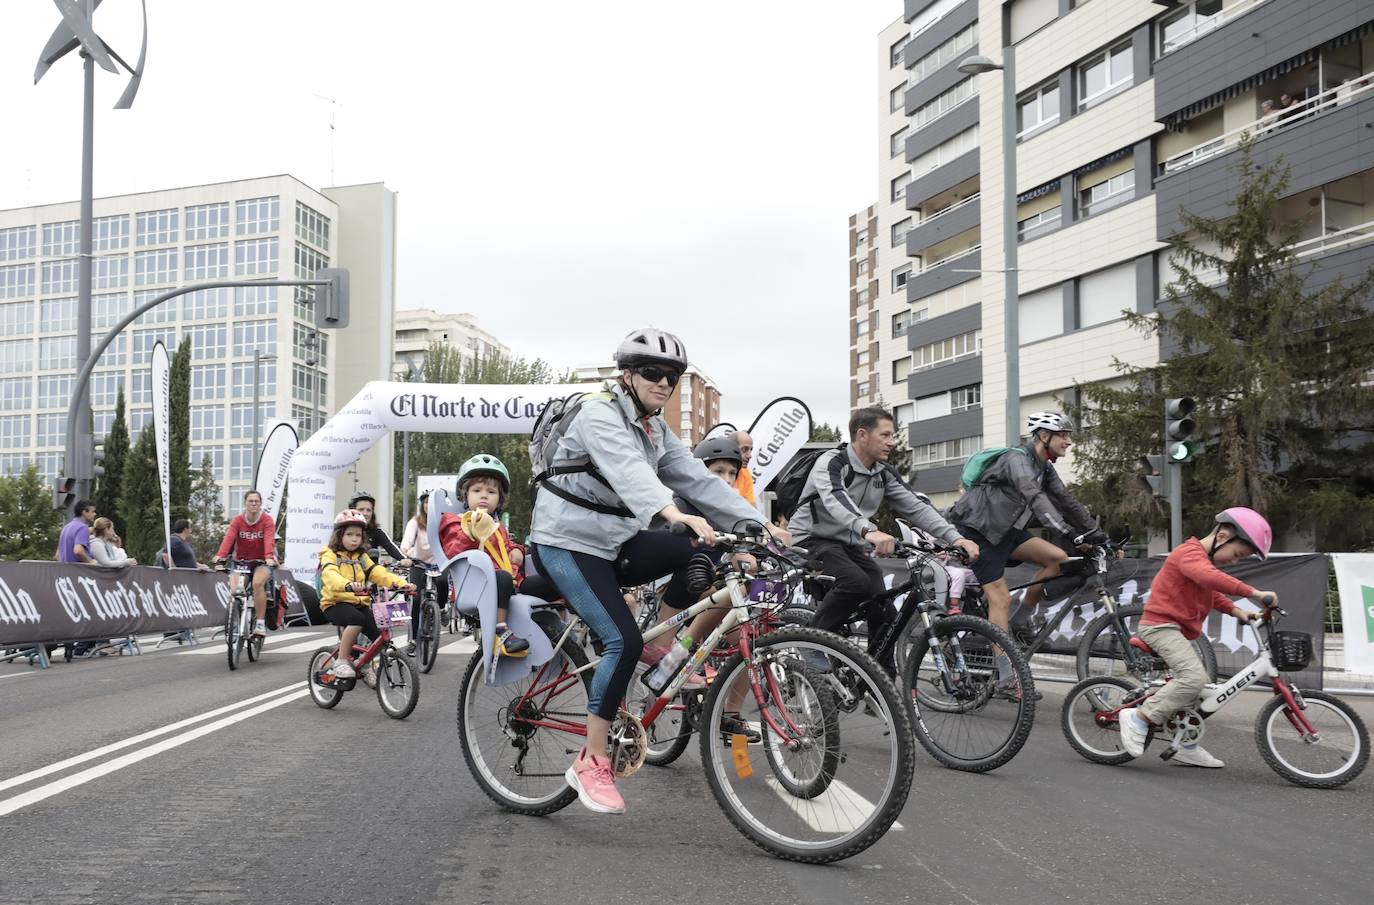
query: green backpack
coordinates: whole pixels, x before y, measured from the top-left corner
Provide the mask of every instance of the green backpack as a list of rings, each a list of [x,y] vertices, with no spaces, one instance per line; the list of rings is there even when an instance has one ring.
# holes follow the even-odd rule
[[[969,458],[961,474],[960,483],[961,489],[966,490],[970,489],[981,480],[990,465],[1004,454],[1013,451],[1020,451],[1023,455],[1027,452],[1024,447],[989,447],[978,452]]]

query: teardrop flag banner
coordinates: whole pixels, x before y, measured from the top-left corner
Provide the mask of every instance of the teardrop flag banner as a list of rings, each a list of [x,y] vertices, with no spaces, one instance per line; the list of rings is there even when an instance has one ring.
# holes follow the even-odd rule
[[[151,383],[153,406],[153,427],[155,434],[157,462],[160,482],[164,527],[164,540],[169,560],[171,556],[170,503],[170,359],[165,345],[160,341],[153,347],[151,358]],[[185,468],[189,463],[181,463]]]
[[[794,397],[780,397],[767,404],[748,430],[754,441],[754,451],[749,467],[752,473],[757,497],[761,502],[771,480],[775,479],[809,439],[813,418],[805,403]]]
[[[285,496],[291,460],[299,443],[294,423],[282,420],[275,423],[271,426],[262,445],[251,487],[257,489],[263,496],[263,512],[277,522],[281,505]]]

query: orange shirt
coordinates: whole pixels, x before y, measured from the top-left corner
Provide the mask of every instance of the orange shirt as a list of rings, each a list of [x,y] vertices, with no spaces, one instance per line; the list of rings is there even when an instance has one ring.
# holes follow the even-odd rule
[[[752,505],[757,505],[752,474],[747,466],[741,468],[738,473],[734,486],[739,495]]]
[[[1177,624],[1185,638],[1192,640],[1200,634],[1202,624],[1213,608],[1234,616],[1238,609],[1229,597],[1248,597],[1256,593],[1254,588],[1223,572],[1214,566],[1198,538],[1190,538],[1171,553],[1150,585],[1149,596],[1139,623],[1143,626],[1171,623]]]

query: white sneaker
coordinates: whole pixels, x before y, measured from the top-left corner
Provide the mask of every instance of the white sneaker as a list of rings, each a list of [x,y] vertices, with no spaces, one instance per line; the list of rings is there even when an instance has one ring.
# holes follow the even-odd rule
[[[1145,723],[1144,719],[1140,717],[1136,708],[1128,708],[1119,712],[1118,717],[1122,747],[1130,755],[1137,758],[1143,755],[1145,742],[1148,736],[1148,728],[1142,728]]]
[[[252,634],[255,636],[264,637],[267,633],[267,629],[265,620],[260,619],[256,620]]]
[[[1222,760],[1212,755],[1199,745],[1182,746],[1169,762],[1176,765],[1190,766],[1217,769],[1226,766]]]
[[[336,678],[355,678],[357,674],[352,664],[346,661],[340,661],[335,664],[333,668],[333,672]]]

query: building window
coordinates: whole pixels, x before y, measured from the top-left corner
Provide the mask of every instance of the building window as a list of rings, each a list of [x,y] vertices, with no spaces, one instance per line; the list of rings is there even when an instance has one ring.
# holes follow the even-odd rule
[[[904,98],[908,85],[904,81],[902,84],[892,89],[889,94],[889,112],[893,113],[901,111],[904,107]]]
[[[66,413],[36,415],[35,445],[39,447],[50,447],[64,445],[66,430]]]
[[[235,404],[231,406],[231,439],[253,439],[253,406],[251,402],[246,404]],[[259,404],[258,424],[260,432],[275,418],[275,404],[271,402]]]
[[[1019,342],[1024,345],[1046,338],[1059,335],[1064,332],[1064,295],[1062,285],[1057,285],[1021,295],[1018,304]]]
[[[161,303],[139,315],[134,322],[137,325],[172,322],[177,319],[177,314],[175,298]],[[137,308],[164,294],[168,290],[162,289],[140,290],[134,293],[134,307]]]
[[[869,240],[869,231],[867,227],[856,231],[856,246],[864,246],[868,244]]]
[[[218,481],[224,481],[224,465],[225,461],[224,448],[217,446],[191,447],[191,468],[198,470],[205,466],[207,460],[212,471]]]
[[[1043,85],[1018,99],[1018,139],[1031,133],[1050,126],[1059,121],[1059,89],[1057,81],[1052,81]]]
[[[31,419],[29,415],[25,414],[0,417],[0,448],[13,449],[29,447],[29,442]]]
[[[327,359],[327,335],[301,323],[294,323],[292,340],[293,356],[301,361],[312,363]]]
[[[76,254],[79,246],[79,221],[64,221],[66,222],[44,224],[42,252],[44,257],[57,257]]]
[[[1196,0],[1168,13],[1159,20],[1158,30],[1159,40],[1159,54],[1164,54],[1183,46],[1220,25],[1224,20],[1220,15],[1223,5],[1223,0]]]
[[[870,331],[870,324],[868,316],[865,316],[857,321],[856,328],[856,334],[860,337],[868,335]]]
[[[858,352],[856,358],[856,367],[866,369],[869,365],[871,356],[869,351],[867,349]]]
[[[959,464],[965,461],[971,456],[982,449],[982,436],[978,435],[926,444],[919,444],[912,447],[912,463],[914,467],[929,468]]]
[[[4,267],[0,267],[0,298],[13,298],[34,295],[34,264],[22,264]]]
[[[169,248],[135,253],[135,286],[176,283],[178,276],[178,253],[176,248]]]
[[[955,160],[964,154],[977,148],[978,144],[978,126],[976,125],[943,142],[920,155],[912,161],[911,171],[917,178]]]
[[[258,286],[234,287],[234,313],[235,317],[270,315],[275,315],[277,311],[277,297],[278,287]]]
[[[92,289],[113,289],[128,287],[129,261],[127,255],[96,257],[92,263]]]
[[[891,321],[891,334],[892,338],[898,338],[907,334],[912,322],[911,312],[908,309],[892,316]]]
[[[22,377],[0,379],[0,410],[8,411],[21,410],[28,410],[33,403],[33,377],[26,376]]]
[[[904,153],[908,129],[907,127],[903,127],[896,132],[890,135],[890,157],[895,158],[900,156]]]
[[[226,367],[223,363],[209,365],[193,365],[191,369],[191,398],[196,401],[217,400],[225,398],[226,380]]]
[[[912,114],[913,128],[919,129],[947,113],[955,107],[974,96],[972,76],[964,79],[953,87],[920,107]]]
[[[127,334],[121,333],[115,337],[111,343],[103,350],[97,362],[97,367],[124,367],[127,362]],[[93,350],[103,338],[103,334],[91,336],[91,346]]]
[[[191,341],[192,359],[225,358],[227,349],[227,325],[220,323],[212,324],[192,325],[185,328],[185,334]]]
[[[894,383],[899,383],[905,380],[910,373],[912,368],[912,359],[910,355],[892,362],[892,379]]]
[[[1129,261],[1082,277],[1078,281],[1078,308],[1077,325],[1080,329],[1123,318],[1123,310],[1135,311],[1136,287],[1135,261]]]
[[[856,266],[857,274],[861,277],[870,272],[870,263],[868,257],[863,258],[859,259]]]
[[[178,238],[179,212],[176,208],[136,213],[137,235],[136,245],[141,246],[174,243]]]
[[[90,383],[91,404],[95,406],[116,405],[118,392],[124,381],[124,373],[116,372],[107,372],[105,373],[95,373],[92,377]]]
[[[41,304],[39,331],[45,332],[75,331],[77,324],[77,299],[69,297],[44,300]]]
[[[184,251],[184,273],[186,281],[199,281],[226,277],[229,273],[229,248],[226,242],[213,244],[187,247]]]
[[[327,256],[301,243],[295,243],[294,259],[296,276],[300,279],[313,279],[318,271],[329,266]],[[295,295],[295,312],[297,316],[310,320],[314,320],[313,303],[315,291],[313,287],[297,287]]]
[[[904,50],[910,40],[910,33],[903,35],[898,41],[891,45],[889,52],[890,64],[890,68],[899,68],[904,67]]]
[[[974,384],[950,390],[950,409],[951,413],[963,412],[973,408],[981,406],[981,384]]]
[[[127,293],[119,292],[96,295],[92,295],[92,328],[107,328],[112,326],[129,313],[129,297]]]
[[[904,289],[913,271],[913,263],[907,263],[893,270],[891,274],[891,291],[895,293]]]
[[[866,288],[859,290],[856,294],[856,304],[860,306],[868,304],[870,300],[870,290]]]
[[[1117,46],[1093,56],[1079,64],[1077,89],[1079,93],[1079,109],[1085,109],[1128,87],[1133,80],[1133,52],[1131,40],[1127,40]]]
[[[33,333],[33,325],[34,303],[29,301],[0,305],[0,335],[6,336],[27,335]]]
[[[1134,196],[1134,170],[1128,170],[1089,187],[1080,192],[1080,212],[1082,216],[1099,213],[1105,210],[1131,200]]]
[[[1018,222],[1018,241],[1028,241],[1058,229],[1061,223],[1062,213],[1061,207],[1055,206]]]
[[[224,409],[220,406],[191,406],[190,411],[190,441],[211,441],[224,439],[224,430],[225,420]]]
[[[255,394],[255,385],[259,395],[271,397],[276,394],[276,362],[262,362],[257,366],[258,383],[254,384],[255,361],[232,363],[232,397],[237,399],[252,398]]]
[[[38,376],[38,405],[40,409],[46,408],[67,407],[71,397],[75,382],[74,375]],[[31,362],[25,360],[25,370],[31,369]]]
[[[78,261],[74,258],[42,262],[42,294],[55,294],[76,292],[78,285]]]
[[[251,357],[257,352],[263,355],[276,355],[276,340],[277,322],[273,320],[235,322],[233,356],[238,357]]]
[[[857,385],[857,394],[861,397],[867,397],[870,393],[870,381],[860,381]]]
[[[93,250],[97,252],[125,249],[129,247],[129,216],[125,214],[93,219]]]
[[[229,210],[227,202],[222,202],[185,207],[185,239],[189,242],[228,237],[229,233]]]
[[[278,241],[276,237],[238,241],[235,246],[235,274],[240,275],[273,274],[279,269]]]
[[[910,170],[893,179],[891,183],[891,199],[893,203],[902,201],[905,197],[907,187],[911,181],[912,177]]]
[[[893,408],[894,420],[898,431],[905,434],[908,428],[914,420],[914,407],[912,403],[904,403]]]
[[[330,219],[301,202],[296,201],[296,234],[299,238],[311,243],[321,249],[327,250],[329,246],[330,224]]]
[[[260,198],[241,200],[236,202],[237,235],[250,235],[275,232],[279,230],[279,197],[273,196]]]
[[[76,369],[76,336],[58,336],[39,339],[39,359],[38,366],[39,370],[61,370]]]
[[[0,261],[15,261],[33,257],[36,250],[37,226],[30,225],[0,229]]]
[[[201,290],[183,295],[183,317],[188,320],[222,319],[228,316],[229,288],[218,288],[216,289]]]
[[[148,364],[151,360],[152,351],[158,342],[162,342],[168,351],[169,355],[174,354],[177,347],[177,332],[175,328],[156,328],[133,331],[133,343],[132,352],[134,366]]]
[[[907,232],[911,229],[912,219],[908,217],[891,226],[891,246],[895,247],[904,243]]]
[[[252,446],[247,444],[237,444],[230,447],[230,464],[229,479],[237,481],[248,481],[252,480],[253,461]]]
[[[950,362],[980,354],[982,349],[981,330],[976,330],[929,344],[913,350],[912,367],[914,371],[927,369]]]
[[[910,80],[913,85],[928,77],[941,68],[963,57],[977,42],[977,22],[967,27],[921,58],[910,69]]]

